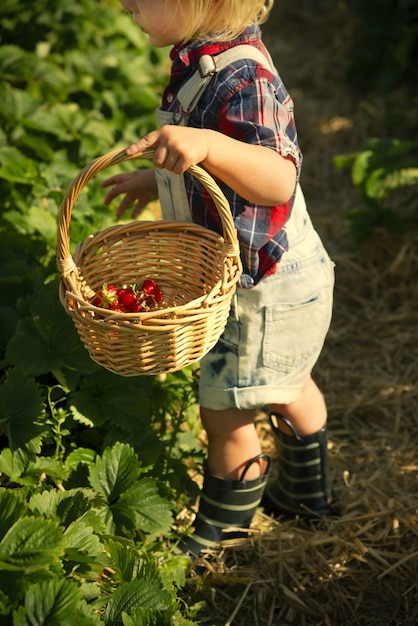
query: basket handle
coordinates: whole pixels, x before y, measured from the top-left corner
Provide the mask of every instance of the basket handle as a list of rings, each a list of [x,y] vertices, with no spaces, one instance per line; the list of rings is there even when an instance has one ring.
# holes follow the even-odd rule
[[[152,159],[153,151],[149,150],[131,155],[126,154],[125,149],[121,150],[117,149],[97,158],[84,167],[74,179],[70,185],[61,204],[58,219],[58,227],[56,255],[58,268],[61,276],[65,277],[77,270],[70,252],[70,242],[69,233],[72,209],[80,192],[89,181],[97,174],[106,168],[116,165],[128,160],[141,159]],[[187,170],[204,186],[215,203],[221,222],[226,248],[225,255],[235,260],[240,267],[239,244],[229,204],[223,193],[210,174],[200,166],[194,165]]]

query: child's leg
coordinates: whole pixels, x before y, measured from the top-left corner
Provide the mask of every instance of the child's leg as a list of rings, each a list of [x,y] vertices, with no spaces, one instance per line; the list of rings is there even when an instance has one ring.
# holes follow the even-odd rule
[[[254,417],[255,411],[234,408],[217,411],[202,407],[200,412],[203,425],[208,436],[208,453],[207,462],[210,473],[226,480],[236,480],[247,462],[261,453],[261,446],[254,425]],[[323,429],[327,419],[327,414],[325,402],[321,393],[309,374],[304,383],[301,396],[298,400],[289,404],[274,404],[270,405],[271,410],[281,415],[289,420],[300,435],[308,435]],[[253,465],[247,474],[247,478],[256,478],[263,472],[260,463]],[[278,426],[285,432],[292,434],[284,422]]]
[[[243,410],[232,408],[218,411],[202,407],[200,412],[203,425],[208,436],[208,454],[207,461],[208,471],[213,475],[226,480],[236,480],[247,462],[261,453],[261,446],[254,425],[254,410]],[[252,465],[247,474],[248,479],[257,478],[261,473],[260,462]]]
[[[304,381],[301,396],[295,401],[288,404],[270,404],[270,409],[286,418],[292,423],[299,435],[310,435],[320,430],[325,426],[327,419],[327,408],[322,394],[310,375]],[[283,422],[283,429],[285,433],[292,434]]]
[[[206,548],[216,547],[222,539],[230,537],[228,527],[248,528],[266,487],[270,463],[268,455],[262,453],[260,442],[254,424],[254,410],[233,408],[218,410],[201,407],[201,418],[208,437],[208,451],[204,481],[199,510],[194,524],[195,530],[194,535],[184,542],[182,548],[186,551],[198,554]],[[293,403],[271,405],[272,411],[285,417],[302,437],[296,443],[296,448],[289,458],[287,448],[278,460],[281,483],[276,480],[269,487],[269,504],[274,509],[291,510],[296,513],[304,510],[300,505],[312,508],[323,513],[326,499],[322,494],[319,499],[311,493],[317,490],[318,483],[317,472],[327,472],[325,456],[318,464],[316,457],[317,430],[321,433],[321,455],[327,443],[323,436],[326,419],[326,407],[321,393],[309,374],[306,379],[299,399]],[[279,439],[284,436],[293,448],[292,431],[278,418],[274,430]],[[292,462],[302,466],[306,459],[306,447],[308,447],[308,472],[298,470],[295,489],[292,480]],[[287,493],[281,489],[284,483]],[[312,479],[312,467],[315,471]],[[306,435],[309,440],[303,440]]]

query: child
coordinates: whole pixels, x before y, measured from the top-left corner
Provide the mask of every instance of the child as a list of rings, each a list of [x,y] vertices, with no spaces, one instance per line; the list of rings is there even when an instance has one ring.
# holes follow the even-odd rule
[[[310,373],[320,353],[332,317],[333,265],[309,219],[299,182],[302,159],[293,116],[293,104],[261,40],[259,24],[265,20],[274,1],[254,0],[122,0],[123,6],[156,48],[171,45],[172,74],[158,111],[160,127],[126,149],[129,155],[152,148],[156,169],[116,175],[103,182],[104,187],[111,186],[106,203],[124,193],[116,215],[120,216],[133,204],[134,218],[151,199],[160,198],[164,219],[192,220],[213,230],[219,230],[216,208],[202,186],[186,171],[191,165],[200,164],[216,179],[230,203],[240,243],[243,272],[224,334],[210,353],[201,360],[199,395],[201,419],[209,441],[203,488],[193,534],[183,543],[183,550],[197,554],[231,536],[228,527],[248,528],[266,487],[265,502],[271,511],[318,515],[333,513],[327,455],[326,427],[327,413],[324,400]],[[263,407],[268,412],[278,446],[278,475],[269,481],[270,458],[262,452],[254,424],[255,412]]]

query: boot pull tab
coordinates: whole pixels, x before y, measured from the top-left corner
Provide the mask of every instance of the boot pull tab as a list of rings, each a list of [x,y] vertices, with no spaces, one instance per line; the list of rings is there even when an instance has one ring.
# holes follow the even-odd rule
[[[243,469],[241,474],[237,482],[243,482],[247,473],[249,469],[252,465],[260,460],[265,460],[267,465],[264,474],[265,475],[269,474],[271,463],[271,458],[269,454],[265,453],[260,453],[260,454],[249,460]]]
[[[302,439],[293,424],[286,418],[280,414],[273,412],[269,412],[268,416],[269,418],[270,424],[272,428],[275,433],[282,432],[278,427],[277,422],[275,424],[273,421],[273,415],[277,421],[280,420],[290,429],[293,435],[297,440],[301,441]]]

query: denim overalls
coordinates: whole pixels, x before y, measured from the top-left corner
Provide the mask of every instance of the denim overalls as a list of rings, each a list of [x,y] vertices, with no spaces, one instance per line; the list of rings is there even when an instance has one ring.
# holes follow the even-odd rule
[[[317,359],[330,323],[332,306],[333,266],[310,220],[301,188],[298,182],[291,213],[285,225],[289,250],[283,254],[275,274],[264,279],[254,288],[249,288],[248,277],[243,276],[232,303],[230,316],[224,333],[218,343],[201,361],[201,371],[199,387],[200,405],[219,411],[234,406],[241,408],[250,408],[270,402],[292,402],[298,397],[303,381]],[[168,124],[187,125],[188,114],[194,109],[213,75],[234,61],[250,58],[271,70],[273,65],[262,52],[252,46],[243,44],[227,50],[213,57],[208,55],[200,57],[200,66],[177,94],[180,105],[180,113],[172,113],[157,109],[157,118],[160,126]],[[183,176],[158,168],[156,174],[163,220],[191,221],[190,209]]]

